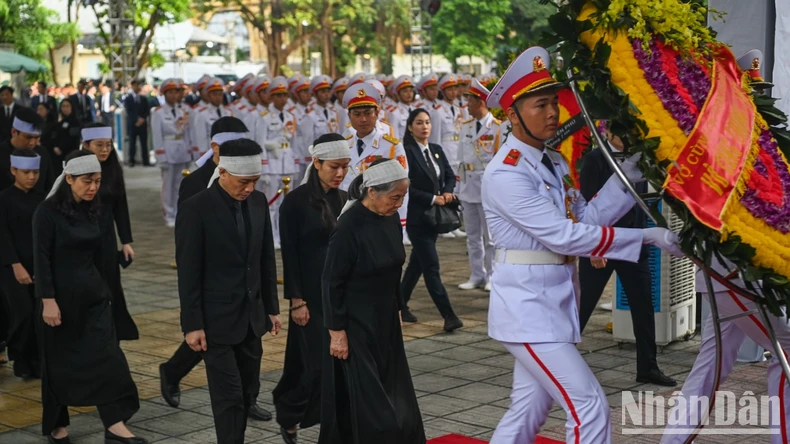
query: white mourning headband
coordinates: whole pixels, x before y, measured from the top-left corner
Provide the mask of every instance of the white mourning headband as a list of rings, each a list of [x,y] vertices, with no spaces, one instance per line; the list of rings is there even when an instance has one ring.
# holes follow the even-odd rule
[[[214,153],[212,149],[210,149],[205,153],[195,162],[198,167],[202,167],[207,161],[213,157]]]
[[[83,128],[81,131],[82,141],[89,141],[99,139],[112,139],[112,128],[108,126],[103,127]]]
[[[100,173],[101,171],[101,165],[98,159],[94,154],[77,157],[72,159],[66,163],[64,161],[64,169],[60,176],[56,179],[52,188],[47,197],[48,198],[54,195],[63,181],[66,175],[79,176],[87,174]]]
[[[220,169],[224,169],[230,174],[234,176],[258,176],[262,174],[261,158],[260,154],[248,156],[220,156],[219,164],[215,169],[213,174],[208,184],[208,189],[220,175]]]
[[[22,120],[17,117],[15,117],[13,121],[12,127],[18,131],[24,133],[38,136],[42,132],[31,123]]]
[[[351,157],[349,146],[346,140],[339,140],[335,141],[326,142],[315,145],[311,145],[308,149],[312,158],[324,161],[331,160],[350,159]],[[309,176],[314,168],[312,162],[310,162],[303,178],[301,184],[307,183]]]
[[[221,132],[223,133],[218,133],[213,136],[211,142],[220,145],[228,141],[236,140],[244,138],[249,138],[248,132]]]
[[[22,170],[40,170],[40,165],[41,157],[38,155],[31,157],[10,155],[10,166]]]
[[[408,173],[397,160],[389,160],[371,167],[364,171],[363,176],[362,189],[385,184],[404,179],[408,179]]]

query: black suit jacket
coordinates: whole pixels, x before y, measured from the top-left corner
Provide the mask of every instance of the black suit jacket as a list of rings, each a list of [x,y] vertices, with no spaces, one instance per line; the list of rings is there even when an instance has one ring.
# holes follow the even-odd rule
[[[205,164],[198,168],[189,175],[182,179],[179,189],[177,206],[179,209],[184,202],[202,191],[206,190],[209,181],[217,165],[213,161],[213,159],[209,159]]]
[[[580,185],[580,192],[585,199],[589,201],[599,192],[613,174],[613,170],[608,163],[601,149],[593,149],[584,155],[579,179]],[[613,225],[614,227],[633,228],[646,228],[646,214],[637,206],[635,206]],[[643,182],[635,185],[636,191],[642,194],[647,193],[647,183]]]
[[[438,181],[434,181],[427,168],[434,168],[428,164],[423,153],[420,148],[414,141],[404,146],[409,167],[409,177],[410,181],[407,225],[417,225],[422,224],[423,213],[432,205],[433,197],[444,193],[452,193],[456,182],[455,175],[440,145],[430,143],[429,148],[431,155],[439,167]]]
[[[36,95],[31,100],[31,108],[35,111],[40,103],[45,103],[50,111],[57,112],[57,104],[55,98],[51,96],[47,95],[45,100],[42,101],[42,95]]]
[[[242,343],[250,327],[261,338],[269,329],[268,315],[279,314],[274,246],[267,199],[263,193],[255,191],[248,197],[249,223],[247,253],[237,232],[233,215],[221,193],[219,183],[215,182],[212,186],[182,203],[177,215],[175,231],[178,269],[178,288],[181,305],[181,324],[183,333],[204,329],[208,343],[230,345]]]
[[[18,110],[22,105],[15,101],[12,110],[11,117],[5,117],[5,105],[0,104],[0,142],[3,142],[11,138],[11,132],[13,121],[16,115]]]
[[[77,93],[68,97],[81,123],[90,123],[96,121],[96,109],[93,98],[87,94],[83,93],[85,100],[85,108],[82,107]]]
[[[131,130],[137,128],[135,125],[139,117],[146,119],[150,114],[150,105],[146,97],[141,95],[139,98],[139,103],[135,102],[135,93],[130,93],[125,97],[123,101],[127,114],[127,127]],[[144,124],[139,128],[144,129],[148,127]]]

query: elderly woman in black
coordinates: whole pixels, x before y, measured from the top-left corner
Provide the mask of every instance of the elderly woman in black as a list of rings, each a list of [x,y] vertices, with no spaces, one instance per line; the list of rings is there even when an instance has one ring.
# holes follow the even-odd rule
[[[331,260],[326,262],[322,277],[324,324],[330,331],[329,354],[325,355],[322,373],[322,405],[319,444],[420,444],[426,442],[421,416],[410,374],[403,343],[399,313],[403,306],[399,291],[399,284],[405,253],[397,210],[402,204],[409,187],[408,175],[397,160],[382,159],[376,161],[362,174],[356,177],[349,188],[349,200],[330,237],[327,255]]]
[[[42,400],[43,408],[42,431],[50,444],[70,444],[66,427],[70,424],[67,406],[96,406],[105,429],[105,443],[144,444],[147,440],[133,436],[125,424],[139,408],[139,397],[125,357],[119,346],[113,325],[109,291],[99,271],[97,262],[101,241],[99,222],[100,203],[97,194],[102,179],[101,166],[95,155],[84,151],[77,151],[67,155],[65,168],[47,199],[37,209],[33,221],[34,266],[36,281],[35,295],[41,300],[43,324],[41,328],[42,360]]]
[[[280,228],[284,277],[284,297],[290,301],[290,317],[283,375],[273,393],[276,415],[284,442],[288,444],[296,443],[297,427],[306,428],[318,423],[320,419],[321,372],[322,358],[326,352],[325,343],[327,334],[323,324],[323,314],[321,296],[321,274],[324,268],[329,237],[346,199],[346,193],[339,188],[349,168],[350,154],[347,141],[341,135],[330,133],[317,138],[310,150],[313,161],[305,176],[304,183],[285,197],[280,210]]]
[[[110,290],[112,301],[113,318],[118,340],[135,340],[139,338],[138,330],[128,310],[121,282],[119,259],[127,263],[133,259],[135,254],[131,244],[133,240],[124,180],[123,171],[113,144],[111,127],[100,123],[89,123],[82,130],[82,149],[96,155],[102,167],[102,185],[98,191],[101,202],[100,225],[102,234],[102,244],[99,261],[101,273]],[[118,238],[122,246],[119,254],[118,248]]]

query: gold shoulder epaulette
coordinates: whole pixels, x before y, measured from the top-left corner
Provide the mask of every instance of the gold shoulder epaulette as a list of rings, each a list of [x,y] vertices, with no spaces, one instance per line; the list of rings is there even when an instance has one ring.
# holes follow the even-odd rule
[[[469,118],[471,119],[461,122],[464,124],[470,123],[474,121],[476,119],[472,118]]]
[[[347,140],[349,140],[353,138],[353,134],[350,134],[346,137],[344,138]]]
[[[493,119],[494,124],[499,125],[501,125],[502,121],[498,120],[500,119],[494,118]]]
[[[261,112],[260,113],[260,117],[262,117],[266,116],[269,112],[269,110],[265,110]]]
[[[394,145],[396,145],[400,143],[400,140],[388,134],[385,134],[381,137],[385,140],[393,144]]]

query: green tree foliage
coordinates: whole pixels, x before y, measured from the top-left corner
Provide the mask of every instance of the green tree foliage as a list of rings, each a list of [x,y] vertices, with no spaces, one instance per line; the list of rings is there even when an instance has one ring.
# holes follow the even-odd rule
[[[555,4],[544,4],[536,0],[511,0],[511,8],[505,19],[505,27],[507,31],[498,40],[496,59],[497,65],[501,68],[506,68],[509,64],[513,53],[517,54],[527,48],[539,44],[544,33],[551,32],[548,18],[557,11]]]
[[[178,23],[190,18],[193,13],[190,0],[130,0],[134,16],[135,33],[136,37],[134,44],[134,53],[137,57],[137,73],[141,69],[147,67],[155,67],[164,63],[161,55],[156,55],[151,45],[157,26],[165,24]],[[108,16],[109,12],[108,7],[110,3],[106,0],[101,0],[96,4],[92,8],[97,18],[97,29],[105,44],[101,48],[108,60],[112,44]]]
[[[435,51],[444,55],[452,63],[454,72],[458,70],[457,58],[464,56],[478,56],[490,59],[495,54],[496,40],[505,29],[505,18],[511,9],[511,0],[492,0],[480,1],[458,0],[443,0],[439,12],[433,17],[432,26],[432,41]]]
[[[17,52],[34,59],[49,67],[54,66],[52,62],[52,51],[63,44],[79,36],[79,31],[76,25],[72,23],[60,23],[57,12],[43,6],[41,0],[0,0],[0,43],[11,44]],[[49,73],[42,76],[48,77]]]

